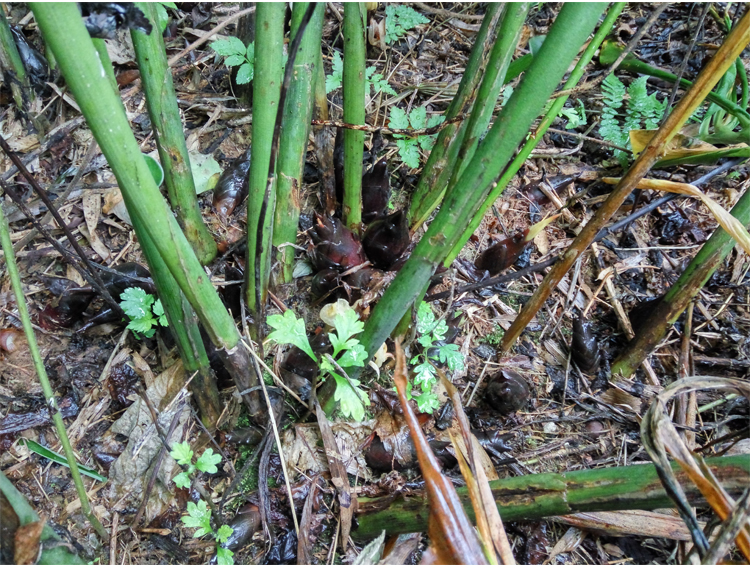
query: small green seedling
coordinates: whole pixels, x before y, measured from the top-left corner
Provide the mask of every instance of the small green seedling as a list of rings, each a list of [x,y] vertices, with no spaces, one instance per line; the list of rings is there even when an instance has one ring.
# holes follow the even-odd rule
[[[421,302],[417,314],[417,324],[418,342],[423,348],[423,352],[413,357],[410,362],[414,367],[415,374],[413,387],[410,385],[407,389],[407,398],[411,398],[411,389],[417,387],[422,393],[415,397],[420,412],[429,413],[434,412],[439,406],[439,401],[433,390],[437,383],[437,376],[434,366],[428,359],[436,360],[446,365],[450,371],[464,370],[464,356],[459,350],[458,346],[454,344],[435,345],[436,342],[444,340],[449,328],[443,319],[436,320],[431,308],[426,302]],[[436,354],[431,355],[426,354],[432,349],[436,350]]]
[[[564,129],[574,129],[580,126],[586,126],[587,123],[585,107],[579,98],[577,107],[569,108],[563,108],[560,112],[561,115],[568,119]]]
[[[334,400],[339,402],[342,414],[346,417],[359,421],[364,420],[365,406],[370,404],[364,391],[359,388],[360,381],[343,377],[327,357],[318,357],[313,351],[308,340],[303,319],[297,317],[289,310],[282,315],[273,315],[268,317],[268,325],[274,329],[267,339],[281,345],[291,344],[296,346],[317,362],[323,375],[328,374],[336,381]],[[342,368],[353,367],[363,367],[368,355],[359,341],[354,336],[362,332],[364,327],[357,314],[350,306],[332,316],[335,332],[328,333],[333,349],[332,359]]]
[[[212,42],[210,46],[217,54],[225,57],[224,62],[227,67],[232,67],[239,66],[235,82],[239,85],[248,83],[253,80],[254,74],[254,42],[251,42],[246,48],[242,40],[236,37],[229,37]]]
[[[382,74],[376,72],[376,66],[369,66],[366,68],[365,85],[365,93],[371,93],[371,98],[373,98],[381,91],[389,95],[395,96],[397,93],[384,78]],[[342,85],[343,77],[343,61],[339,52],[335,50],[332,61],[332,73],[326,77],[326,92],[327,94],[337,89]]]
[[[428,120],[426,107],[413,108],[408,115],[404,110],[394,106],[391,109],[389,117],[389,127],[395,129],[421,129],[434,127],[445,121],[445,115],[432,115]],[[394,134],[401,159],[410,168],[419,168],[420,155],[419,150],[430,151],[434,145],[436,135],[422,135],[415,137],[411,137],[404,135]]]
[[[205,535],[213,536],[217,544],[217,562],[221,565],[234,565],[233,552],[226,548],[222,547],[233,533],[233,528],[223,524],[216,532],[211,525],[211,515],[206,502],[201,499],[197,503],[189,502],[187,506],[188,514],[181,519],[185,526],[199,529],[193,534],[194,538],[199,538]],[[215,454],[211,448],[206,449],[201,456],[197,459],[195,464],[192,463],[194,453],[187,442],[181,442],[174,445],[170,455],[182,466],[188,468],[173,478],[175,485],[180,488],[187,489],[191,484],[191,477],[197,471],[208,473],[217,473],[221,457]]]
[[[403,37],[410,30],[419,25],[429,23],[427,18],[409,6],[398,4],[388,4],[386,7],[386,13],[385,40],[387,44],[391,44]]]
[[[133,331],[137,338],[139,333],[148,338],[152,338],[155,332],[154,326],[159,325],[166,327],[168,324],[161,301],[155,300],[153,296],[146,293],[143,289],[132,287],[126,289],[120,296],[121,300],[120,305],[125,313],[131,320],[126,328]]]

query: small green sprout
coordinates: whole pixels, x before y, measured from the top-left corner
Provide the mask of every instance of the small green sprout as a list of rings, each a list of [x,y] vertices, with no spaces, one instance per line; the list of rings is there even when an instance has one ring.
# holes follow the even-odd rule
[[[410,30],[421,24],[430,23],[427,18],[409,6],[398,4],[388,4],[386,7],[386,27],[385,40],[387,44],[391,44],[403,37]]]
[[[394,106],[391,109],[389,117],[389,127],[395,129],[419,129],[430,128],[444,122],[446,116],[440,115],[432,115],[428,120],[426,107],[413,108],[408,115],[404,110]],[[434,145],[436,135],[421,135],[416,138],[398,134],[394,134],[401,159],[410,168],[419,168],[420,154],[420,148],[425,151],[430,151]]]
[[[120,296],[121,300],[120,305],[125,313],[131,320],[127,327],[135,333],[136,337],[140,334],[147,338],[152,338],[155,332],[154,326],[159,325],[166,327],[168,324],[161,301],[155,300],[153,296],[146,293],[143,289],[132,287],[126,289]]]

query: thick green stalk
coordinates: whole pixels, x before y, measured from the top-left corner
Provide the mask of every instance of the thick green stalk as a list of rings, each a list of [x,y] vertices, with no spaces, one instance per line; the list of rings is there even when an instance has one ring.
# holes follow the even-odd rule
[[[441,202],[463,139],[466,126],[466,121],[459,123],[453,123],[442,129],[424,167],[422,175],[414,192],[409,210],[409,224],[413,232],[425,222],[431,213]],[[489,3],[457,92],[446,113],[446,121],[462,114],[468,114],[475,99],[476,92],[485,71],[491,47],[495,41],[499,24],[504,13],[505,3]]]
[[[735,246],[735,240],[723,229],[719,226],[710,238],[702,247],[675,283],[671,287],[663,298],[649,313],[647,318],[639,328],[635,336],[612,364],[612,372],[627,376],[631,376],[644,360],[656,347],[683,312]],[[730,213],[746,227],[750,223],[750,191],[746,190]]]
[[[504,172],[494,188],[490,192],[454,247],[444,261],[444,266],[449,266],[458,255],[465,244],[478,227],[487,211],[502,193],[524,163],[558,115],[569,97],[557,97],[536,129],[534,135],[529,138],[508,168]],[[608,11],[607,15],[571,73],[563,88],[566,90],[575,87],[595,53],[604,40],[627,3],[619,2],[613,4]]]
[[[5,72],[14,75],[7,77],[17,108],[23,110],[27,108],[25,101],[29,101],[33,100],[33,92],[30,88],[27,74],[11,32],[9,23],[5,15],[4,9],[0,5],[0,66]]]
[[[436,217],[368,319],[361,340],[367,353],[375,353],[419,294],[436,269],[459,239],[468,221],[478,209],[493,182],[510,161],[518,146],[527,134],[531,125],[558,84],[573,58],[596,24],[606,4],[598,3],[567,3],[563,7],[533,63],[479,147],[463,175],[451,193],[447,195]]]
[[[343,35],[344,39],[343,100],[343,120],[350,124],[365,125],[365,84],[366,50],[362,13],[364,6],[359,2],[351,2],[344,5]],[[364,132],[347,128],[344,132],[344,182],[343,215],[346,226],[358,235],[361,229],[361,216],[362,200],[361,196],[362,180],[362,164],[364,145]]]
[[[102,62],[103,67],[109,81],[115,93],[119,96],[119,88],[114,71],[104,39],[98,38],[92,38],[92,41],[97,52]]]
[[[40,537],[41,555],[37,563],[41,565],[83,565],[87,563],[76,554],[70,550],[69,545],[63,542],[60,538],[48,524],[44,523]],[[40,517],[22,494],[16,489],[8,478],[0,470],[0,494],[4,495],[18,518],[19,524],[21,526],[40,521]]]
[[[479,143],[480,137],[484,134],[488,127],[501,90],[505,83],[506,73],[517,45],[530,6],[528,2],[507,4],[497,38],[491,52],[484,76],[476,97],[457,158],[452,168],[452,172],[447,191],[450,192],[464,171],[474,154]]]
[[[282,3],[257,3],[255,42],[255,67],[253,85],[253,111],[252,142],[253,154],[249,174],[247,267],[246,303],[252,315],[260,309],[256,300],[256,289],[261,291],[261,303],[265,302],[268,287],[275,197],[275,186],[269,196],[263,226],[259,228],[259,218],[265,200],[273,135],[283,74],[282,54],[286,5]],[[261,269],[259,275],[255,273],[257,251],[262,250],[260,257]]]
[[[165,178],[169,200],[187,239],[193,247],[198,258],[202,264],[207,264],[216,256],[217,248],[215,241],[204,224],[198,204],[195,185],[191,171],[190,162],[171,72],[167,60],[163,39],[156,24],[150,35],[132,29],[131,35],[150,117]],[[146,2],[135,3],[152,23],[157,21],[155,4]]]
[[[209,428],[216,425],[222,409],[217,386],[212,374],[207,354],[200,333],[197,316],[172,276],[146,231],[140,218],[133,216],[132,222],[153,279],[179,353],[188,376],[196,374],[190,384],[190,389],[196,401],[204,424]]]
[[[5,262],[15,298],[19,316],[28,344],[31,357],[44,394],[45,400],[50,409],[57,434],[64,451],[81,504],[82,511],[102,539],[108,539],[108,533],[92,511],[78,467],[75,454],[68,438],[62,416],[57,405],[55,394],[50,384],[38,346],[32,326],[16,262],[7,221],[0,206],[0,241],[4,254]]]
[[[547,517],[594,511],[649,510],[674,506],[673,502],[662,486],[654,465],[648,464],[577,471],[559,474],[549,473],[526,475],[489,482],[503,521],[533,520]],[[358,498],[358,528],[351,534],[357,541],[366,541],[376,537],[384,530],[390,535],[394,534],[426,531],[429,514],[427,498],[417,495],[411,495],[407,498],[400,497]],[[706,462],[724,489],[731,495],[738,495],[750,484],[750,455],[706,459]],[[684,471],[674,464],[675,474],[692,505],[706,500]],[[457,489],[469,518],[475,519],[466,487]]]
[[[194,308],[212,340],[221,349],[232,349],[238,344],[239,336],[236,327],[174,218],[153,179],[130,128],[121,103],[110,86],[101,63],[75,5],[63,3],[58,4],[32,3],[32,9],[40,28],[56,57],[67,82],[115,176],[129,210],[146,220],[145,229],[180,287]]]
[[[319,3],[305,32],[294,65],[293,75],[285,103],[283,122],[284,126],[280,136],[278,157],[275,218],[273,236],[273,244],[277,247],[287,242],[295,245],[300,211],[300,196],[303,172],[312,115],[314,86],[316,82],[316,74],[315,64],[320,52],[323,18],[325,9],[324,4]],[[293,246],[286,246],[278,250],[277,256],[281,261],[281,282],[292,282],[295,251]],[[291,36],[293,40],[309,3],[305,2],[294,3]]]

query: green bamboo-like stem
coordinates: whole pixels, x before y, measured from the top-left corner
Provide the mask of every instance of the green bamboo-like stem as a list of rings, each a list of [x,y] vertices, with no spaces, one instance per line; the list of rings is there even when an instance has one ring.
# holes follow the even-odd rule
[[[676,75],[664,70],[647,64],[639,60],[630,53],[621,63],[618,68],[619,70],[648,75],[673,83],[677,80]],[[705,98],[709,101],[714,103],[737,118],[740,122],[744,132],[750,126],[750,113],[744,108],[739,106],[725,98],[711,92]],[[601,65],[609,65],[617,59],[622,50],[613,43],[606,42],[601,52],[600,61]],[[690,89],[694,83],[686,79],[680,79],[680,86],[684,89]]]
[[[673,502],[662,486],[654,465],[648,464],[569,472],[560,474],[548,473],[526,475],[489,482],[503,521],[533,520],[547,517],[594,511],[649,510],[673,506]],[[406,498],[400,497],[358,498],[358,528],[351,534],[358,542],[374,538],[384,530],[389,534],[421,532],[427,529],[428,504],[425,496],[411,495]],[[738,495],[750,484],[750,455],[738,456],[707,459],[706,462],[722,486],[729,494]],[[705,501],[697,487],[691,483],[687,474],[674,464],[675,473],[687,496],[694,505]],[[473,522],[474,516],[467,490],[463,487],[457,490],[467,513]]]
[[[5,15],[4,9],[0,5],[0,67],[11,74],[15,75],[9,81],[14,100],[18,109],[23,110],[27,108],[25,101],[29,101],[33,100],[34,96],[29,84],[29,79],[11,32],[9,23]]]
[[[119,96],[119,88],[112,64],[110,59],[104,39],[98,38],[92,38],[93,44],[99,56],[108,79],[115,93]]]
[[[169,200],[187,239],[191,243],[200,262],[207,265],[216,255],[218,247],[204,223],[199,206],[181,119],[173,84],[172,74],[168,64],[163,39],[156,24],[151,34],[130,30],[150,117],[165,178]],[[155,4],[146,2],[135,3],[152,23],[157,21]]]
[[[651,353],[694,298],[735,246],[735,240],[719,226],[710,238],[702,247],[675,283],[653,309],[649,313],[636,335],[612,364],[612,372],[627,376],[631,376],[647,356]],[[746,226],[750,223],[750,192],[746,190],[730,213]]]
[[[113,170],[129,209],[145,221],[145,228],[174,277],[197,313],[213,342],[221,349],[232,349],[239,342],[239,335],[232,319],[209,280],[156,185],[130,128],[121,103],[111,88],[101,63],[75,5],[63,3],[59,4],[32,3],[32,9],[42,32],[56,55],[62,72],[98,143]]]
[[[344,38],[343,101],[343,120],[350,124],[365,125],[365,78],[366,56],[365,39],[362,14],[364,6],[361,2],[351,2],[344,5],[343,34]],[[346,226],[355,233],[359,234],[361,227],[361,216],[362,200],[361,196],[362,180],[362,163],[364,147],[364,132],[346,128],[344,132],[344,183],[343,216]]]
[[[585,40],[593,29],[606,5],[602,3],[568,3],[563,6],[538,55],[476,152],[465,173],[444,201],[436,217],[373,311],[365,326],[361,341],[368,354],[375,353],[422,290],[430,277],[458,240],[467,222],[475,213],[487,194],[492,183],[510,161],[518,146],[527,134],[532,121],[537,117]]]
[[[473,218],[457,243],[444,261],[444,266],[449,266],[458,255],[465,244],[478,227],[487,211],[502,193],[524,163],[558,115],[569,97],[557,97],[535,130],[534,135],[529,138],[508,168],[504,172]],[[627,3],[619,2],[613,4],[608,11],[607,15],[571,73],[563,88],[565,90],[575,87],[595,53],[604,40]]]
[[[450,178],[453,165],[460,149],[467,122],[457,124],[453,123],[441,130],[431,151],[413,195],[409,211],[409,224],[413,232],[424,223],[443,198],[447,184]],[[485,70],[491,47],[494,43],[505,6],[503,3],[489,3],[456,94],[446,113],[446,120],[450,120],[461,114],[467,114],[473,105],[476,93]]]
[[[38,565],[82,565],[87,563],[76,554],[70,550],[69,545],[65,544],[49,525],[45,523],[40,538],[40,542],[42,549],[41,555],[38,561]],[[26,499],[13,485],[9,479],[0,471],[0,494],[4,495],[16,514],[21,527],[40,520],[39,516]]]
[[[701,103],[750,41],[750,12],[747,12],[727,37],[721,47],[700,73],[694,84],[655,134],[647,146],[608,197],[561,258],[552,268],[504,335],[501,346],[502,351],[508,351],[557,285],[574,263],[593,241],[597,234],[614,214],[657,160],[666,144],[677,134],[684,123]]]
[[[491,52],[484,76],[476,97],[456,161],[451,169],[453,170],[447,188],[448,193],[460,178],[475,152],[480,138],[485,132],[490,123],[491,118],[501,90],[505,83],[506,73],[517,45],[530,6],[529,2],[509,3],[505,10],[497,38]]]
[[[67,435],[62,416],[59,410],[54,392],[50,384],[34,333],[28,311],[12,244],[10,237],[9,227],[1,207],[0,208],[0,241],[3,251],[8,275],[10,279],[18,310],[19,318],[22,324],[35,370],[39,379],[55,428],[64,451],[81,504],[81,510],[102,539],[108,539],[108,533],[93,512],[89,503],[85,487],[79,471],[74,452]]]
[[[210,428],[216,425],[222,409],[217,386],[212,374],[207,354],[200,333],[197,316],[177,284],[147,233],[140,218],[135,215],[131,220],[148,265],[172,333],[185,369],[189,377],[196,373],[190,384],[190,389],[196,401],[204,424]]]
[[[319,3],[305,32],[294,65],[294,73],[286,98],[284,112],[284,127],[280,136],[278,157],[275,217],[273,235],[273,244],[277,247],[285,243],[295,244],[300,212],[300,193],[313,107],[313,94],[317,75],[315,65],[320,52],[323,18],[325,9],[324,4]],[[292,282],[295,250],[291,245],[278,249],[277,257],[281,262],[281,282]],[[300,23],[309,3],[295,3],[292,18],[291,39],[295,37]]]
[[[269,279],[275,191],[275,186],[268,199],[263,227],[259,227],[260,214],[265,200],[273,135],[282,81],[283,65],[282,53],[286,4],[281,3],[257,3],[256,13],[255,52],[255,65],[253,85],[253,113],[252,140],[253,154],[249,174],[247,268],[246,300],[250,313],[254,314],[262,307],[258,305],[256,293],[260,291],[261,303],[265,303]],[[257,251],[260,247],[261,252],[260,265],[260,275],[255,273]]]

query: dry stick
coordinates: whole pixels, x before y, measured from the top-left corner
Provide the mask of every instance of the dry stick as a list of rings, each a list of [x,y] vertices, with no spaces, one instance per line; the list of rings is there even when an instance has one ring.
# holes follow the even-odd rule
[[[142,385],[138,384],[136,387],[138,393],[145,402],[157,434],[165,449],[171,453],[172,449],[159,423],[158,416],[155,409]],[[201,483],[193,476],[191,479],[191,487],[195,488],[212,511],[213,516],[219,526],[224,524],[222,516],[216,507],[211,497]],[[185,473],[188,471],[188,466],[184,465],[177,463]],[[179,415],[182,411],[182,407],[174,411]]]
[[[748,11],[737,25],[730,33],[720,48],[703,69],[690,89],[685,95],[664,124],[660,127],[644,150],[633,164],[607,199],[564,254],[561,260],[554,265],[534,294],[527,303],[504,336],[501,346],[502,351],[507,351],[516,341],[531,319],[536,314],[559,282],[577,259],[589,246],[605,223],[613,216],[638,183],[658,160],[663,148],[677,133],[687,119],[701,103],[750,41],[750,11]]]
[[[729,551],[739,533],[745,528],[746,524],[750,518],[750,488],[747,488],[736,503],[733,512],[727,519],[722,522],[721,531],[702,561],[703,565],[714,565],[719,563]]]
[[[584,135],[576,132],[557,129],[549,127],[551,128],[547,128],[547,132],[570,136],[582,141],[586,141],[597,144],[601,146],[607,147],[628,153],[632,153],[631,149],[620,146],[607,141]]]
[[[703,25],[705,18],[709,11],[711,4],[707,2],[704,6],[689,46],[677,73],[675,82],[672,88],[668,102],[665,108],[661,123],[665,121],[673,104],[680,86],[680,83],[685,71],[692,52],[698,39],[703,30]],[[691,8],[691,12],[694,6]]]
[[[256,321],[258,335],[260,339],[260,331],[265,319],[265,306],[262,301],[262,283],[263,247],[266,241],[263,237],[263,229],[268,211],[268,205],[275,178],[275,171],[285,103],[291,80],[296,57],[304,34],[318,3],[310,2],[300,22],[299,27],[290,48],[289,54],[279,98],[270,156],[266,188],[258,219],[254,270],[255,278],[255,294],[257,314]],[[262,375],[258,376],[262,384]],[[262,353],[262,344],[259,344],[260,348]]]
[[[262,378],[262,374],[256,360],[257,357],[253,359],[255,364],[256,374],[260,378],[259,382],[264,394],[268,408],[270,418],[275,440],[278,447],[282,469],[285,479],[291,510],[296,532],[299,534],[299,527],[296,515],[290,481],[287,469],[277,425],[274,415],[270,399],[264,382]],[[241,340],[246,349],[252,354],[255,355],[249,344]],[[262,476],[260,481],[262,486]],[[301,35],[301,30],[298,34]]]
[[[162,461],[167,451],[167,447],[162,445],[154,463],[153,469],[150,475],[148,483],[144,492],[142,502],[131,524],[133,528],[138,526],[141,518],[144,513],[157,477],[160,470]],[[166,435],[167,440],[171,437],[179,421],[181,413],[181,408],[174,415]]]
[[[441,17],[462,19],[469,21],[482,21],[485,15],[475,15],[452,12],[444,9],[436,8],[424,3],[418,2],[414,2],[413,5],[426,12],[434,14]]]
[[[657,6],[653,13],[649,17],[628,43],[623,51],[613,63],[597,78],[592,81],[574,88],[557,92],[551,97],[556,98],[563,96],[574,96],[582,92],[590,90],[596,87],[606,79],[606,77],[613,73],[631,51],[636,47],[638,43],[669,4],[664,3]]]
[[[62,206],[65,202],[72,191],[80,181],[83,175],[85,169],[89,164],[93,158],[98,147],[96,141],[92,140],[80,165],[72,181],[67,186],[61,195],[53,202],[56,207]],[[29,243],[34,240],[39,233],[35,228],[14,245],[14,250],[17,252],[24,248]],[[52,214],[49,210],[42,219],[41,224],[46,226],[52,219]]]
[[[562,258],[562,254],[512,273],[506,274],[455,289],[456,294],[476,290],[519,279],[529,274],[540,272],[553,264]],[[653,202],[610,226],[599,231],[593,242],[598,242],[628,225],[638,218],[654,210],[664,204],[679,197],[679,194],[670,194]],[[706,183],[716,176],[740,164],[744,159],[734,159],[714,169],[691,183],[699,187]],[[438,293],[426,297],[424,301],[432,301],[446,298],[450,295],[449,291]]]
[[[28,171],[22,162],[12,151],[3,137],[0,135],[0,147],[15,165],[26,180],[30,183],[37,194],[42,200],[55,219],[59,227],[63,230],[69,241],[87,268],[90,276],[90,281],[96,290],[115,311],[117,313],[124,316],[122,309],[119,304],[115,301],[107,290],[98,273],[94,268],[87,256],[58,212],[49,196],[41,187],[34,177]],[[85,276],[87,271],[83,271],[82,275]]]

